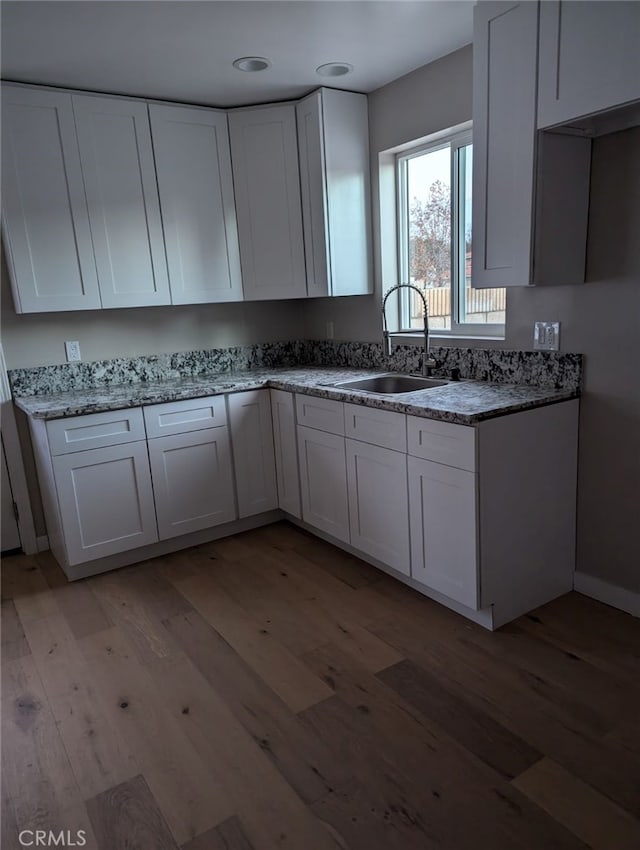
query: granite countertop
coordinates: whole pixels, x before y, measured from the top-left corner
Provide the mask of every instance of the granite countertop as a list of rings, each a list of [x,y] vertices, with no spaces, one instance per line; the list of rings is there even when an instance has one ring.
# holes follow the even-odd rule
[[[16,397],[14,401],[19,408],[33,418],[51,419],[225,393],[268,387],[353,403],[466,425],[472,425],[483,420],[577,397],[576,391],[473,381],[450,382],[445,386],[395,395],[384,395],[333,388],[332,383],[387,373],[380,370],[318,367],[301,368],[276,368],[212,374],[168,380],[156,383],[139,382],[45,395]]]

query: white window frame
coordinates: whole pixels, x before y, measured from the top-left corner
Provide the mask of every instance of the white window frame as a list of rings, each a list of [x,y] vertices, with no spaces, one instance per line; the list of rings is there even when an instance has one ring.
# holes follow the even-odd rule
[[[463,185],[459,181],[460,165],[458,150],[472,143],[472,133],[470,125],[448,133],[438,133],[412,146],[405,145],[395,155],[397,247],[397,267],[398,283],[410,283],[408,242],[409,236],[409,200],[407,196],[407,164],[411,159],[424,154],[446,148],[452,149],[451,164],[451,226],[452,240],[451,263],[451,329],[430,329],[430,337],[463,337],[467,338],[484,337],[505,339],[505,324],[470,323],[461,320],[463,309],[461,295],[465,282],[466,259],[465,242],[459,238],[460,222],[460,208]],[[408,337],[422,335],[419,329],[410,327],[410,290],[402,289],[397,292],[398,303],[397,307],[401,330],[395,332]]]

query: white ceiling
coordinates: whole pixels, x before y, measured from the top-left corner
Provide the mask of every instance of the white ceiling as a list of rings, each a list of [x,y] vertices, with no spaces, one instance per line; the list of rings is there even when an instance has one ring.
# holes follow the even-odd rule
[[[205,2],[186,0],[93,0],[35,2],[2,2],[2,75],[4,79],[212,105],[229,106],[296,98],[323,84],[367,93],[472,41],[472,3],[461,0],[383,0],[374,3],[367,0],[297,0],[282,2],[237,0]],[[255,74],[239,72],[232,67],[232,60],[247,55],[267,56],[273,63],[268,70]],[[344,77],[327,80],[316,75],[315,67],[334,60],[353,64],[354,72]]]

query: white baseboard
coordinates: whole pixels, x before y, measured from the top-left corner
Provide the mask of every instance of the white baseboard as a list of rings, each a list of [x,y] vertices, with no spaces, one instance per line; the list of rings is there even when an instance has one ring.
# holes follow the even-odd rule
[[[36,537],[36,551],[41,552],[45,551],[49,549],[49,540],[47,535],[46,535]]]
[[[640,593],[611,584],[599,578],[577,571],[574,576],[574,590],[637,617],[640,617]]]

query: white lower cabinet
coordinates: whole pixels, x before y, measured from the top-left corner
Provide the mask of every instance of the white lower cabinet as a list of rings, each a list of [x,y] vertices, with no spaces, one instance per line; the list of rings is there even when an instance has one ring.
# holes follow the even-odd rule
[[[349,543],[350,537],[345,450],[345,440],[343,436],[329,433],[298,425],[298,442],[300,469],[302,516],[305,522],[331,535],[338,540]]]
[[[346,449],[350,534],[351,545],[406,575],[410,574],[407,480],[407,456],[399,452],[353,440],[346,439]]]
[[[53,458],[53,468],[63,535],[69,566],[94,560],[156,542],[158,536],[146,440],[63,454]]]
[[[412,578],[472,609],[478,609],[478,567],[477,546],[476,473],[413,457],[408,457],[408,476],[410,513]]]
[[[235,477],[240,517],[247,517],[277,508],[278,501],[269,390],[261,389],[228,395],[229,416],[233,446]]]
[[[578,401],[573,400],[498,417],[468,426],[297,394],[263,389],[219,396],[30,423],[51,549],[72,579],[135,561],[129,550],[177,538],[174,548],[201,540],[187,535],[280,508],[353,552],[391,571],[419,590],[489,628],[495,628],[572,589],[575,560],[575,504]],[[143,554],[145,558],[171,548],[166,542]]]
[[[296,428],[294,398],[292,393],[279,390],[271,389],[270,393],[278,500],[278,507],[297,518],[301,518],[299,471],[296,438]]]
[[[186,534],[229,522],[236,518],[235,513],[232,466],[227,426],[213,428],[149,439],[149,458],[152,472],[159,536],[161,540]]]

